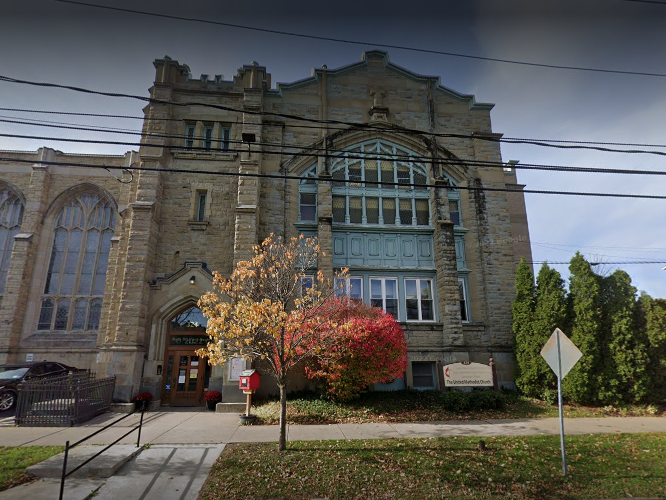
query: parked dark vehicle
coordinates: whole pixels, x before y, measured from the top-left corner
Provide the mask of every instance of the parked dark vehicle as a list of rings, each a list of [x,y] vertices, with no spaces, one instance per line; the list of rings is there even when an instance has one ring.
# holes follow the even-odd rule
[[[17,385],[26,380],[57,376],[66,374],[71,371],[76,372],[81,370],[62,363],[44,361],[33,363],[20,363],[4,365],[0,365],[0,411],[9,410],[15,406],[17,398]]]

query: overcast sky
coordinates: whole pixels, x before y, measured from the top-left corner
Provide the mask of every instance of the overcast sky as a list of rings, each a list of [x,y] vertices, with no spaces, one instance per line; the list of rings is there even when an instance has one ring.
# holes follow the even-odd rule
[[[104,10],[48,0],[25,0],[4,5],[0,23],[0,74],[16,78],[65,84],[98,90],[147,96],[154,77],[153,60],[167,55],[189,66],[194,76],[220,74],[230,80],[240,66],[256,61],[267,67],[274,83],[300,80],[325,63],[331,69],[360,61],[363,50],[386,49],[393,63],[420,74],[441,77],[441,84],[461,93],[474,94],[478,101],[496,103],[491,115],[494,130],[507,137],[654,144],[666,144],[666,78],[550,69],[383,48],[376,43],[538,63],[666,74],[666,5],[627,0],[585,0],[548,2],[497,0],[434,3],[430,1],[337,2],[237,2],[142,0],[87,0],[93,3],[289,32],[360,41],[362,45],[323,41]],[[664,226],[666,200],[577,197],[528,194],[526,198],[534,261],[567,262],[578,249],[590,260],[603,262],[659,260],[665,264],[603,266],[604,273],[619,267],[629,272],[636,287],[656,297],[666,297],[666,233]],[[142,116],[142,102],[0,82],[0,107],[119,114]],[[553,149],[528,145],[502,144],[503,159],[527,163],[666,171],[666,158],[655,155]],[[568,173],[518,170],[519,181],[534,189],[666,195],[666,177]],[[133,147],[0,137],[0,150],[35,150],[43,145],[68,152],[121,154]],[[0,110],[0,121],[9,117],[139,130],[141,121],[28,114]],[[128,136],[0,123],[0,133],[127,141]],[[556,265],[557,269],[567,276],[567,265]],[[666,148],[632,148],[666,152]]]

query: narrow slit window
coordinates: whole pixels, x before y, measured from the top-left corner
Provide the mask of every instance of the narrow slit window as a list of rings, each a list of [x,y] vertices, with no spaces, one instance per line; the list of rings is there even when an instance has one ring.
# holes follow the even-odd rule
[[[205,221],[206,213],[206,200],[207,192],[198,192],[197,194],[196,221],[203,222]]]
[[[195,131],[195,125],[191,124],[187,124],[189,125],[186,125],[185,140],[185,145],[184,143],[185,148],[190,150],[194,147]]]
[[[221,131],[222,132],[221,143],[221,150],[226,151],[230,149],[231,127],[223,127]]]
[[[203,149],[208,151],[212,149],[213,133],[213,126],[205,126],[204,128],[203,143]]]

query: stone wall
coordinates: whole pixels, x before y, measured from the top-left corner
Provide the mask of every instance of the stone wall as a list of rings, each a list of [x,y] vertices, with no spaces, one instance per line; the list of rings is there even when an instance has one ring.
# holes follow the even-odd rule
[[[438,321],[426,324],[404,324],[411,359],[446,363],[454,360],[496,358],[501,379],[508,383],[512,376],[511,302],[514,294],[515,266],[521,256],[531,256],[523,194],[489,191],[485,188],[521,188],[513,170],[503,171],[497,134],[492,134],[489,105],[442,86],[437,77],[419,75],[391,64],[385,52],[365,52],[361,61],[338,69],[319,68],[304,80],[272,87],[266,68],[255,63],[241,67],[231,81],[207,77],[193,78],[188,67],[168,58],[155,61],[155,81],[150,95],[173,104],[150,103],[145,109],[144,132],[167,136],[146,138],[138,154],[128,154],[123,157],[69,155],[44,148],[36,152],[7,152],[17,161],[0,164],[0,181],[14,185],[26,201],[21,235],[16,239],[0,314],[0,360],[21,360],[27,352],[118,375],[117,398],[127,399],[142,387],[158,392],[161,381],[155,370],[163,360],[167,316],[196,303],[197,296],[211,287],[209,269],[228,277],[237,261],[250,258],[253,245],[272,233],[290,238],[303,230],[318,231],[322,251],[318,263],[329,277],[332,273],[332,238],[331,185],[325,180],[318,183],[317,221],[299,226],[299,182],[290,178],[316,163],[320,177],[327,179],[330,160],[318,152],[333,153],[359,142],[379,138],[401,145],[425,159],[430,169],[434,242]],[[37,332],[36,323],[53,238],[52,215],[62,197],[83,183],[109,194],[117,205],[118,217],[109,262],[100,330],[93,335],[73,332]],[[471,321],[461,322],[453,226],[440,167],[459,187],[463,228],[455,234],[463,234]],[[156,170],[134,172],[132,180],[123,171],[48,165],[48,161],[123,166],[145,166]],[[197,221],[197,196],[206,193],[206,216]],[[226,370],[218,369],[214,375],[219,386],[228,385]],[[213,147],[206,151],[202,133],[211,126]],[[197,135],[189,148],[184,135],[189,124]],[[230,128],[228,148],[223,147],[222,129]],[[478,161],[496,162],[497,166],[478,167]],[[310,129],[298,117],[316,121]],[[196,278],[196,287],[188,283],[190,271]],[[346,123],[325,124],[316,120],[335,120]],[[403,128],[421,131],[405,135]],[[115,180],[123,175],[128,184]]]

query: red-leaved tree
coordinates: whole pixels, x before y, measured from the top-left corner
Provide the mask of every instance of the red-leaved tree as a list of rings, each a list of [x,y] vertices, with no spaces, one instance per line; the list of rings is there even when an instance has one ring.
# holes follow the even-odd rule
[[[392,315],[386,313],[379,309],[361,303],[350,302],[338,314],[339,325],[335,342],[329,349],[337,354],[317,361],[314,365],[306,367],[306,375],[312,379],[318,379],[324,383],[329,396],[340,401],[347,401],[357,398],[363,390],[377,383],[389,383],[398,378],[403,378],[407,363],[407,348],[403,330]]]

